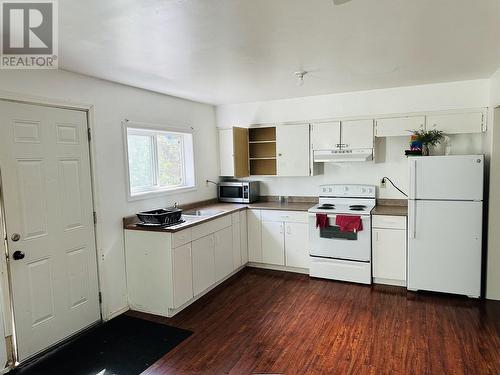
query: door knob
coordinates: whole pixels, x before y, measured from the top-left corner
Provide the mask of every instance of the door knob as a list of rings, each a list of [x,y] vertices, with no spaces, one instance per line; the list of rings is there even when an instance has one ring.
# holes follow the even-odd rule
[[[21,251],[18,250],[13,253],[13,259],[16,260],[20,260],[24,258],[25,257],[25,253]]]
[[[14,233],[11,235],[11,239],[14,243],[15,242],[19,241],[20,237],[20,234],[18,233]]]

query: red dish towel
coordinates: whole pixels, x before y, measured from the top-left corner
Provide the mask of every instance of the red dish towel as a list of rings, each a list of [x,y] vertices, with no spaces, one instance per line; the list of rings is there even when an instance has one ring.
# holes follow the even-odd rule
[[[329,226],[329,222],[327,214],[316,214],[316,228],[325,228]]]
[[[361,231],[363,230],[362,221],[360,216],[337,215],[336,218],[335,223],[340,229],[340,231],[345,232],[354,232]]]

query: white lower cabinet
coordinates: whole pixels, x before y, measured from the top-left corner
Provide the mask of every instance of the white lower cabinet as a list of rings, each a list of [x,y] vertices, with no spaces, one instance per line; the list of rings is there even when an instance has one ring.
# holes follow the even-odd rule
[[[237,212],[232,214],[232,234],[233,238],[232,243],[233,243],[232,247],[233,257],[233,265],[234,269],[239,268],[242,264],[241,245],[242,247],[241,234],[240,218],[240,214],[241,213]]]
[[[131,230],[125,230],[126,273],[129,305],[131,309],[144,312],[170,317],[177,313],[179,309],[213,287],[239,267],[235,265],[234,261],[237,257],[237,264],[242,264],[240,248],[244,247],[246,252],[246,227],[244,240],[241,235],[242,216],[238,215],[238,219],[235,218],[236,231],[234,231],[230,214],[213,220],[207,221],[175,233]],[[233,235],[237,238],[237,253],[233,244]],[[244,221],[246,226],[246,214]]]
[[[172,249],[173,287],[173,296],[174,308],[178,308],[190,300],[193,296],[193,277],[191,249],[191,243]]]
[[[290,267],[309,268],[308,236],[308,224],[304,223],[285,223],[285,264]]]
[[[260,215],[261,221],[260,226],[261,252],[262,256],[261,259],[253,262],[281,266],[308,269],[309,265],[308,238],[308,218],[306,212],[263,210]],[[250,241],[250,231],[249,233],[249,243]]]
[[[247,215],[247,210],[242,210],[244,211],[240,211],[240,243],[241,261],[241,265],[243,265],[247,264],[249,260],[248,247],[248,238]]]
[[[232,229],[233,228],[229,227],[214,233],[215,249],[215,271],[216,281],[218,281],[229,275],[234,269],[233,266],[233,236]]]
[[[215,283],[215,243],[213,235],[208,235],[192,242],[192,257],[193,279],[193,291],[195,296],[209,288],[213,284]]]
[[[262,241],[261,214],[261,210],[255,209],[251,209],[247,211],[248,231],[248,257],[250,262],[262,263]]]
[[[262,221],[262,262],[268,264],[279,265],[283,265],[285,264],[284,260],[285,258],[284,251],[285,253],[284,232],[284,222],[272,222]]]
[[[406,227],[406,217],[374,215],[372,234],[373,275],[375,283],[404,286],[406,285],[407,254]]]

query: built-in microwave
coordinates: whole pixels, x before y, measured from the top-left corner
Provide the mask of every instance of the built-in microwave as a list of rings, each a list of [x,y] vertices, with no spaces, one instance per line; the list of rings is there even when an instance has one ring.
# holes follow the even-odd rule
[[[220,182],[218,185],[218,198],[220,202],[243,203],[251,203],[257,201],[259,197],[260,193],[260,188],[259,181],[229,181],[225,182]]]

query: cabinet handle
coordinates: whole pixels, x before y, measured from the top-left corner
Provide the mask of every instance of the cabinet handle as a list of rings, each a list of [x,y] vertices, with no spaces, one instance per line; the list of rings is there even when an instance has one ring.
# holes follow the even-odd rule
[[[283,224],[280,224],[280,234],[283,234]]]
[[[287,230],[287,234],[289,234],[290,236],[291,232],[291,228],[290,225],[287,225],[287,229],[285,230]]]

